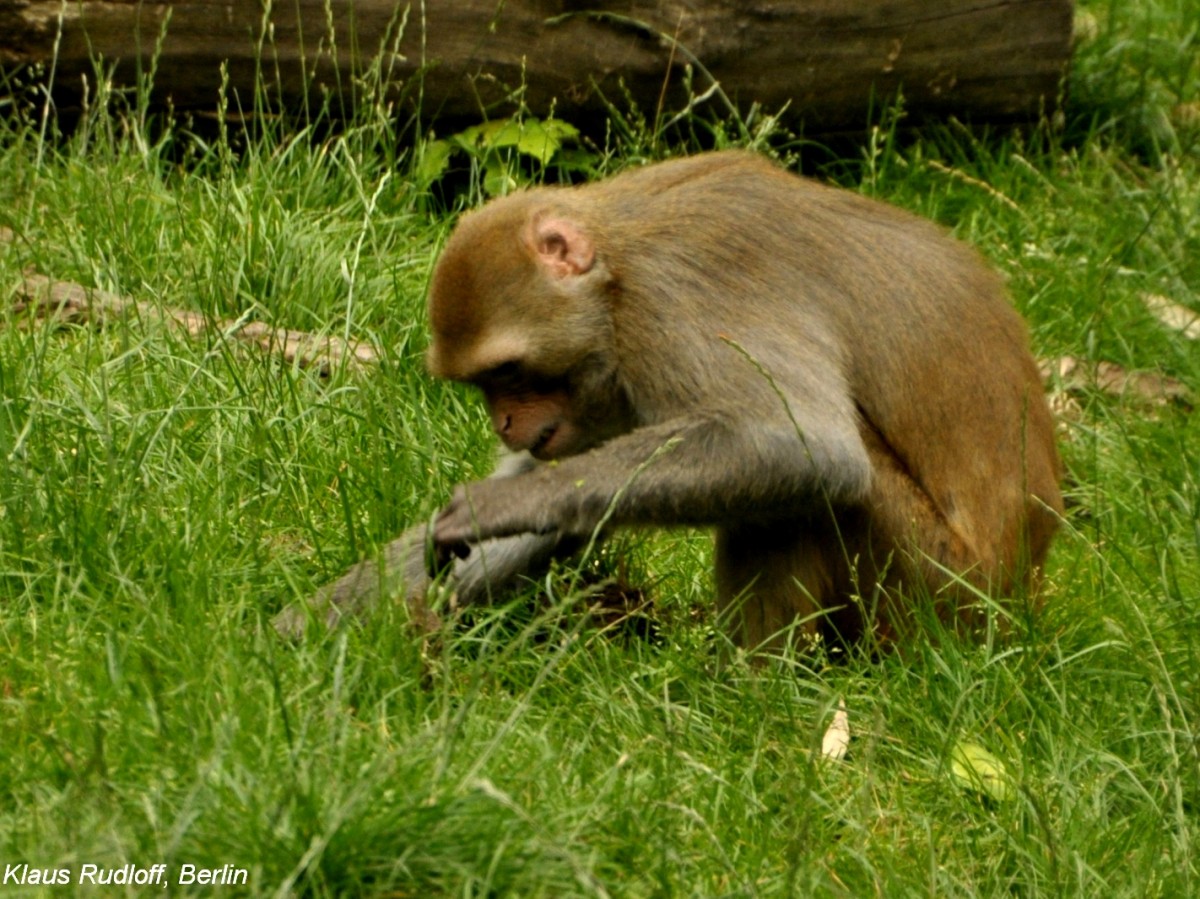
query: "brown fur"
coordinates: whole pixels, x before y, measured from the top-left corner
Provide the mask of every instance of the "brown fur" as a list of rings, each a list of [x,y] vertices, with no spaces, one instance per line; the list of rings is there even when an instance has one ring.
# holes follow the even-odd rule
[[[1025,583],[1042,563],[1062,505],[1051,422],[1024,328],[996,278],[973,251],[932,224],[892,207],[798,177],[748,153],[726,151],[655,165],[584,187],[534,189],[494,202],[462,219],[437,265],[430,289],[431,372],[481,384],[510,446],[556,462],[460,488],[435,523],[432,540],[443,555],[467,553],[482,540],[528,535],[585,537],[602,524],[715,526],[718,601],[739,644],[759,647],[800,618],[813,633],[821,611],[845,634],[872,628],[887,637],[904,631],[903,585],[937,594],[950,619],[970,617],[955,578],[1002,595]]]

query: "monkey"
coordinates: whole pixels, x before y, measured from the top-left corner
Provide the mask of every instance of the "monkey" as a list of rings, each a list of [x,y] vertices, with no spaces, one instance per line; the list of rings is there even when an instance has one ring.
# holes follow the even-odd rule
[[[714,530],[716,609],[733,643],[750,651],[775,649],[798,636],[857,641],[869,632],[886,643],[911,632],[911,602],[923,592],[956,630],[979,628],[979,595],[1035,591],[1063,507],[1053,426],[1025,327],[1001,281],[976,251],[933,223],[880,201],[795,174],[749,151],[718,151],[643,166],[588,185],[526,188],[462,216],[433,269],[428,292],[430,374],[479,388],[500,441],[516,459],[487,479],[458,486],[430,525],[417,526],[383,551],[382,565],[366,562],[316,595],[305,614],[352,615],[394,589],[382,572],[398,571],[411,606],[430,584],[428,569],[441,570],[461,602],[476,602],[620,526],[699,527]]]

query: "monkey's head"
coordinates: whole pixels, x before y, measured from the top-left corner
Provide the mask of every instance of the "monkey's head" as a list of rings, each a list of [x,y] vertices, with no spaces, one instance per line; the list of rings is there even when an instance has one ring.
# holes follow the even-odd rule
[[[527,450],[542,460],[575,454],[628,427],[613,410],[625,409],[617,393],[609,296],[611,280],[590,227],[571,207],[568,190],[541,189],[509,196],[461,219],[435,266],[429,293],[429,317],[433,336],[426,363],[433,375],[473,384],[483,391],[496,433],[511,450]]]

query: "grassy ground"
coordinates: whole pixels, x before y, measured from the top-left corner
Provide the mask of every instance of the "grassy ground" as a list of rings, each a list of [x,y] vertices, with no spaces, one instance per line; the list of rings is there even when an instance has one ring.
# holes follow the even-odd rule
[[[134,109],[127,115],[96,113],[67,141],[9,117],[0,135],[0,265],[6,291],[26,268],[159,304],[366,339],[383,354],[378,370],[322,378],[213,335],[193,339],[135,317],[99,330],[4,321],[0,346],[0,864],[52,869],[164,864],[247,868],[249,885],[224,892],[423,895],[1186,895],[1200,892],[1200,423],[1184,409],[1085,391],[1062,436],[1073,508],[1047,568],[1046,613],[1018,621],[1008,642],[921,641],[899,658],[789,661],[758,670],[716,665],[705,538],[678,534],[628,541],[629,575],[654,596],[659,639],[610,638],[577,614],[531,613],[527,602],[474,615],[429,644],[408,635],[399,610],[293,649],[273,637],[269,616],[436,507],[457,481],[486,471],[492,447],[476,398],[423,376],[423,283],[448,222],[416,194],[387,122],[368,113],[344,136],[267,132],[233,153],[223,134],[201,141],[145,128]],[[1004,270],[1039,351],[1167,373],[1200,390],[1200,344],[1157,323],[1142,301],[1150,293],[1200,310],[1199,67],[1195,0],[1087,4],[1089,35],[1077,53],[1065,123],[982,139],[950,126],[900,146],[883,128],[859,158],[826,162],[824,175],[946,223]],[[977,792],[952,774],[951,755],[966,741],[986,747],[1014,781],[1006,796]],[[847,763],[822,764],[812,756],[839,698],[846,699],[855,736]],[[618,167],[661,152],[636,133],[599,167]],[[6,882],[0,894],[41,894]]]

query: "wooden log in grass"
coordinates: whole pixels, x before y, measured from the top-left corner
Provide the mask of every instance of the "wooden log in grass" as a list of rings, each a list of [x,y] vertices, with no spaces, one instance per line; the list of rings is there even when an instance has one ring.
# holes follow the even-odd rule
[[[196,312],[157,305],[27,271],[14,292],[11,307],[16,323],[45,319],[64,325],[90,325],[103,328],[117,318],[130,317],[160,323],[170,329],[193,336],[212,333],[280,357],[286,363],[314,369],[324,377],[343,367],[358,368],[378,362],[378,355],[372,347],[363,342],[349,342],[341,338],[273,326],[261,321],[211,318]]]
[[[392,98],[416,108],[425,119],[473,120],[511,114],[515,89],[523,86],[525,103],[534,116],[557,115],[578,122],[597,119],[607,99],[623,109],[625,89],[648,118],[661,104],[677,110],[686,104],[685,69],[691,67],[694,94],[711,89],[711,79],[744,114],[756,102],[770,113],[787,106],[793,121],[802,119],[809,134],[863,129],[870,109],[903,93],[906,109],[914,120],[954,116],[982,123],[1033,119],[1054,106],[1070,51],[1072,0],[757,0],[630,0],[619,2],[574,2],[570,0],[431,0],[424,4],[377,0],[296,0],[271,4],[178,0],[167,2],[116,0],[0,0],[0,65],[10,72],[23,67],[52,82],[59,108],[77,107],[95,94],[96,57],[117,85],[129,85],[154,68],[153,97],[183,111],[216,109],[222,62],[228,64],[229,112],[252,111],[259,75],[273,101],[291,109],[333,93],[332,111],[352,109],[363,74],[377,64]]]

